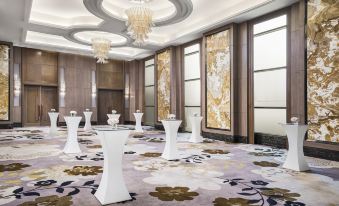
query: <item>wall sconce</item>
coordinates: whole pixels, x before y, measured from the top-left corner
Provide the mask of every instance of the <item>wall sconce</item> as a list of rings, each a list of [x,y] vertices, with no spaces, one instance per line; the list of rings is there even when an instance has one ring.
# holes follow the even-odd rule
[[[21,82],[19,77],[17,77],[19,76],[15,74],[14,77],[14,94],[15,96],[19,96],[21,91]]]
[[[59,94],[60,96],[65,97],[66,93],[66,88],[65,83],[61,83],[60,85]]]
[[[59,88],[59,107],[65,107],[65,103],[66,87],[64,73],[64,68],[60,68],[59,71],[59,81],[60,79]]]
[[[92,70],[91,75],[91,89],[92,103],[92,107],[96,107],[96,97],[97,93],[96,82],[96,77],[95,72],[96,71]]]
[[[20,106],[20,99],[21,87],[20,70],[20,65],[18,64],[14,64],[14,106]]]

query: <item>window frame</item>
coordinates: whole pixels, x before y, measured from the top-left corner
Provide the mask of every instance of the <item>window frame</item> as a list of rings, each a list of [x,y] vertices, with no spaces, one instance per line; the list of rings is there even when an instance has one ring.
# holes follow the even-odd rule
[[[254,37],[259,35],[263,35],[267,32],[270,33],[281,29],[286,27],[286,67],[272,68],[267,71],[286,68],[286,107],[283,108],[286,109],[286,121],[287,123],[291,113],[290,102],[291,91],[290,84],[290,59],[291,27],[291,15],[289,7],[283,9],[264,15],[249,21],[248,28],[248,56],[249,60],[248,71],[248,102],[249,100],[248,109],[248,139],[250,144],[255,144],[254,112],[255,107],[254,104]],[[286,26],[279,27],[262,32],[260,32],[254,35],[253,28],[255,24],[261,23],[277,17],[281,16],[286,14]],[[260,70],[255,72],[266,72],[266,69],[263,71]],[[274,107],[274,109],[281,109],[281,107]],[[259,110],[264,107],[258,107]],[[267,109],[271,109],[268,106]]]

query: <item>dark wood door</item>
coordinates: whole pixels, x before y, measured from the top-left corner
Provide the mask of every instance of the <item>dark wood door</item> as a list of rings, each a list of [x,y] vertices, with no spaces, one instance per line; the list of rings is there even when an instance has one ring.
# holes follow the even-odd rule
[[[24,91],[24,125],[27,126],[36,126],[40,125],[40,87],[38,86],[25,86]]]
[[[41,87],[41,115],[40,113],[41,119],[41,125],[50,125],[50,120],[48,114],[49,111],[53,108],[53,109],[57,109],[58,105],[58,97],[57,88],[55,87]]]
[[[123,91],[103,90],[99,90],[98,93],[98,124],[107,124],[107,118],[108,120],[107,114],[111,113],[113,109],[117,111],[117,113],[121,114],[120,121],[120,123],[123,123],[124,119],[123,110]]]

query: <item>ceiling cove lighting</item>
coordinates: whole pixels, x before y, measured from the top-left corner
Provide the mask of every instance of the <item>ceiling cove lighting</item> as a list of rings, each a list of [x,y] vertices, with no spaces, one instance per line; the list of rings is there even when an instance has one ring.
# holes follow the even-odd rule
[[[138,6],[132,7],[128,9],[125,11],[128,17],[128,19],[126,23],[128,34],[135,40],[134,43],[136,45],[143,45],[148,38],[148,35],[151,31],[151,27],[154,26],[152,19],[152,11],[148,8],[141,5],[149,2],[152,0],[130,0],[131,2],[139,4]]]
[[[108,55],[111,45],[111,41],[107,39],[103,38],[92,38],[92,44],[93,52],[96,59],[97,57],[97,63],[103,63],[101,64],[107,63]]]

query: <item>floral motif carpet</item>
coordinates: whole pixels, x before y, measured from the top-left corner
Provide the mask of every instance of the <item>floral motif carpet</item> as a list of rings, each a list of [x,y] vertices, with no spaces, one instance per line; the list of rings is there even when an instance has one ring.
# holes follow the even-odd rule
[[[131,133],[124,150],[123,163],[123,174],[128,189],[133,199],[113,205],[168,206],[173,205],[177,206],[186,205],[192,206],[207,205],[221,206],[276,205],[294,206],[298,205],[331,206],[339,204],[339,163],[325,160],[307,157],[311,170],[307,172],[296,172],[281,167],[286,157],[286,150],[256,145],[238,144],[231,144],[220,141],[205,139],[203,143],[196,144],[187,142],[190,133],[181,133],[177,136],[179,141],[177,145],[182,158],[174,161],[168,161],[160,157],[165,145],[164,140],[165,136],[164,132],[149,129],[143,134]],[[92,206],[101,205],[94,196],[101,178],[103,167],[103,155],[100,141],[94,131],[88,132],[79,129],[78,134],[79,142],[82,150],[81,154],[66,155],[62,151],[65,144],[67,132],[65,128],[60,128],[57,136],[51,138],[48,134],[48,126],[35,128],[19,128],[12,130],[0,130],[0,205],[45,206],[67,206],[71,205]]]

